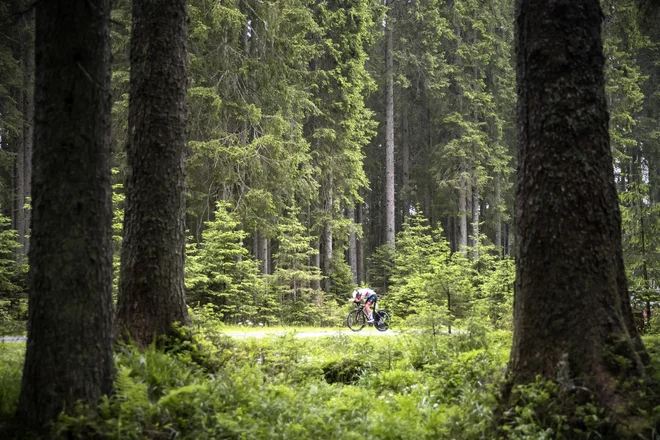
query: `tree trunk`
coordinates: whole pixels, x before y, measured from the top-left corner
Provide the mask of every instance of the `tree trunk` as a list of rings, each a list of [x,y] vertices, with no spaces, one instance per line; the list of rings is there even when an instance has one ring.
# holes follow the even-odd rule
[[[259,261],[259,234],[257,230],[256,229],[253,233],[252,242],[252,255],[255,261]]]
[[[405,221],[405,217],[410,216],[410,204],[411,206],[410,196],[411,192],[409,175],[410,171],[410,153],[409,130],[408,107],[404,104],[402,135],[402,187],[401,192],[403,196],[402,198],[403,212],[403,221]]]
[[[333,235],[332,220],[334,201],[334,182],[332,174],[330,172],[323,189],[322,190],[322,196],[324,199],[324,209],[325,219],[324,221],[323,242],[322,273],[324,277],[323,288],[327,294],[331,288],[331,278],[333,251]]]
[[[472,217],[471,221],[472,225],[472,255],[474,260],[478,260],[479,256],[479,233],[480,212],[479,189],[476,176],[474,176],[472,182]]]
[[[472,249],[474,247],[474,243],[472,231],[473,222],[472,219],[473,212],[472,183],[472,179],[467,177],[466,178],[466,193],[465,197],[466,201],[466,211],[467,233],[467,242],[468,248]]]
[[[393,87],[393,40],[391,20],[388,20],[385,28],[386,46],[386,122],[385,132],[386,158],[385,164],[386,168],[385,193],[385,233],[384,240],[387,245],[394,246],[395,242],[395,179],[394,148],[394,110]]]
[[[355,220],[355,208],[353,203],[349,202],[347,209],[347,216],[351,223],[350,227],[349,239],[348,262],[351,270],[352,280],[353,283],[356,284],[358,279],[357,274],[357,241],[355,227],[356,227]]]
[[[29,249],[28,245],[29,241],[30,210],[25,208],[30,196],[33,133],[34,111],[34,64],[35,60],[34,45],[34,10],[25,13],[21,21],[22,25],[21,38],[22,36],[21,57],[23,75],[23,86],[19,91],[17,101],[21,107],[23,117],[21,135],[17,137],[16,147],[16,226],[20,247],[16,249],[17,256],[16,260],[19,265],[23,263]]]
[[[564,389],[575,383],[593,392],[597,402],[605,408],[618,408],[617,419],[624,413],[625,389],[615,386],[618,380],[644,377],[644,366],[637,351],[646,354],[633,324],[621,251],[620,213],[613,175],[603,74],[604,61],[600,32],[602,14],[598,0],[518,0],[516,4],[516,45],[518,89],[519,149],[515,220],[515,238],[517,265],[514,316],[514,336],[510,364],[510,384],[532,383],[537,375],[560,381]]]
[[[101,396],[111,391],[114,366],[112,347],[112,275],[110,139],[110,1],[104,0],[71,3],[65,0],[50,0],[36,3],[36,57],[34,154],[32,243],[30,254],[28,340],[17,417],[24,428],[45,432],[47,424],[56,420],[61,411],[73,409],[78,401],[94,407]]]
[[[29,24],[26,34],[27,38],[25,62],[25,101],[24,128],[23,132],[24,136],[23,150],[24,154],[24,185],[22,197],[23,203],[19,208],[24,212],[23,217],[23,228],[19,232],[19,236],[22,237],[23,255],[29,254],[29,240],[31,216],[31,210],[25,208],[25,204],[29,202],[31,198],[32,164],[33,145],[34,137],[34,118],[35,114],[34,103],[35,71],[34,21],[34,10],[26,13]]]
[[[328,219],[325,224],[323,238],[324,236],[324,247],[323,245],[324,252],[323,261],[324,289],[325,293],[329,293],[331,286],[331,278],[333,250],[333,235],[331,222]]]
[[[311,257],[311,262],[312,266],[319,269],[319,273],[321,273],[321,260],[320,237],[317,237],[314,241],[314,248],[316,251]],[[316,278],[311,281],[311,288],[316,291],[321,290],[321,284],[320,279]]]
[[[186,123],[187,21],[186,0],[133,0],[132,19],[129,118],[129,139],[127,147],[128,171],[126,190],[126,200],[117,319],[119,335],[124,337],[128,333],[137,344],[144,346],[152,342],[154,336],[170,333],[174,322],[189,323],[184,293],[185,219],[185,131]]]
[[[495,210],[495,244],[497,251],[500,255],[503,255],[502,228],[502,218],[500,204],[501,206],[501,174],[498,172],[496,176],[495,183],[495,190],[494,205],[493,209]]]
[[[26,168],[25,161],[26,157],[25,150],[25,145],[26,137],[24,133],[27,125],[24,120],[22,127],[23,132],[16,137],[15,146],[16,150],[15,177],[15,225],[13,225],[17,231],[17,240],[20,247],[15,249],[16,260],[20,265],[25,255],[25,237],[27,229],[25,218],[25,209],[24,209],[26,193]],[[27,103],[24,91],[20,90],[17,94],[17,101],[21,103],[24,114],[24,119],[26,118],[25,112]]]
[[[269,245],[268,247],[269,241],[264,232],[262,231],[259,235],[259,258],[261,261],[261,270],[262,274],[269,274],[270,262]]]
[[[464,254],[467,252],[468,242],[468,238],[467,205],[467,194],[468,190],[467,185],[467,181],[463,167],[461,167],[459,181],[458,204],[459,217],[458,222],[458,251]]]
[[[365,267],[364,242],[364,238],[359,238],[356,243],[357,251],[357,283],[360,284],[366,280]],[[363,208],[363,203],[359,203],[357,208],[356,215],[356,222],[361,229],[362,225],[362,220],[363,216],[362,212]],[[362,235],[364,237],[364,231]]]

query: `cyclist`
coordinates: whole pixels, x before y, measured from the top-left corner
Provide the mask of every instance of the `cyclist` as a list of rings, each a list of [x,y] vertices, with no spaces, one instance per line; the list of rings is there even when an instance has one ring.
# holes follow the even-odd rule
[[[375,310],[375,305],[377,301],[377,296],[376,292],[368,288],[361,288],[353,291],[352,296],[351,302],[361,303],[364,301],[364,306],[368,319],[367,323],[374,323],[372,307],[373,306]]]

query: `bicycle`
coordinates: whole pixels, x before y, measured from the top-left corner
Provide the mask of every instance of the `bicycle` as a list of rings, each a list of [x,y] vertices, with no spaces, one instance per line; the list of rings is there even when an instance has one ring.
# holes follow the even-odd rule
[[[367,324],[368,318],[363,305],[356,302],[355,305],[356,309],[349,312],[346,322],[348,327],[355,332],[360,331]],[[374,325],[378,331],[385,332],[389,327],[391,322],[391,318],[387,310],[373,311]]]

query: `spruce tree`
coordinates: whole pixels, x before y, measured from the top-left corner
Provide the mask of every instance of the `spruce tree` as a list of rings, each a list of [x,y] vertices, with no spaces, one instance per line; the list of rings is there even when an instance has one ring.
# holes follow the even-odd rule
[[[516,51],[518,84],[519,158],[516,216],[517,267],[514,318],[514,338],[510,361],[510,385],[530,383],[539,375],[547,379],[562,380],[561,386],[565,393],[577,386],[584,387],[616,422],[625,422],[632,411],[628,405],[632,391],[616,386],[622,380],[644,379],[646,351],[633,324],[621,247],[621,220],[612,172],[612,159],[608,131],[608,117],[603,70],[605,61],[601,37],[602,12],[598,0],[552,2],[545,0],[519,0],[516,4]],[[625,364],[610,361],[611,355],[625,360]],[[572,191],[565,190],[568,181],[572,184]]]
[[[47,429],[63,411],[72,411],[80,402],[94,408],[101,396],[111,391],[114,369],[112,349],[112,280],[110,138],[110,1],[102,0],[74,3],[55,0],[36,4],[36,57],[35,110],[32,235],[29,256],[30,263],[28,340],[17,416],[22,426],[48,436]]]
[[[129,337],[142,347],[150,344],[155,336],[169,334],[175,322],[187,325],[188,319],[184,290],[185,224],[185,151],[187,60],[187,0],[156,1],[152,0],[134,0],[132,13],[130,101],[129,106],[129,138],[127,148],[128,169],[117,315],[117,331],[119,337]]]

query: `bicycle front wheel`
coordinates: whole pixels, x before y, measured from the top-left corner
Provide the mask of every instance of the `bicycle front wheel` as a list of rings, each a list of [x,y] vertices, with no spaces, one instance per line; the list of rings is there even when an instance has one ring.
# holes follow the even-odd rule
[[[356,331],[360,331],[366,324],[366,317],[363,311],[354,310],[349,313],[347,317],[347,325],[351,330]]]

